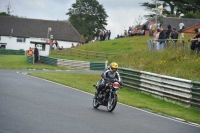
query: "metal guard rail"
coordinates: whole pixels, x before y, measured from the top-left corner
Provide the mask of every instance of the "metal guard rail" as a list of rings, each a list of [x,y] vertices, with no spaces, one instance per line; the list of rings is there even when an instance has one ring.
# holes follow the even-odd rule
[[[197,82],[189,80],[167,76],[157,74],[148,72],[135,70],[126,68],[119,68],[119,72],[123,80],[124,86],[142,92],[158,97],[165,99],[165,100],[170,101],[184,105],[188,107],[192,107],[200,110],[200,82]]]

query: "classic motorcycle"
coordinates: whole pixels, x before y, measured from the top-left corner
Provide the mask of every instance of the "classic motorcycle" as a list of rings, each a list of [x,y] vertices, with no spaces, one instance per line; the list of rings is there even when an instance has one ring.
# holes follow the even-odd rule
[[[98,108],[101,104],[102,105],[107,107],[107,111],[110,112],[111,112],[115,109],[117,102],[117,89],[118,91],[121,87],[122,88],[119,82],[109,82],[108,84],[107,82],[105,89],[102,89],[102,92],[101,90],[97,96],[97,92],[95,92],[95,95],[93,99],[93,106],[94,108]],[[93,85],[95,88],[96,90],[96,85]]]

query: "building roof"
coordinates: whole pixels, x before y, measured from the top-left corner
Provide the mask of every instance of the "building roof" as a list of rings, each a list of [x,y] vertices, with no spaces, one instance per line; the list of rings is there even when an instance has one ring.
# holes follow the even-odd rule
[[[162,26],[164,30],[167,30],[167,26],[170,25],[171,25],[172,29],[174,26],[178,31],[179,29],[179,23],[182,23],[180,22],[184,23],[185,27],[186,28],[184,29],[189,28],[195,25],[200,24],[200,19],[196,19],[184,18],[167,17],[163,17],[163,22]],[[151,20],[151,21],[155,22],[155,17],[149,20]],[[145,23],[148,24],[148,22]]]
[[[62,21],[43,20],[37,19],[31,19],[14,17],[6,16],[0,16],[0,36],[8,36],[23,37],[27,37],[27,38],[31,37],[40,38],[47,38],[48,31],[48,27],[51,27],[52,30],[49,33],[49,35],[53,35],[53,39],[57,40],[68,41],[76,42],[80,42],[81,38],[81,36],[71,23]]]

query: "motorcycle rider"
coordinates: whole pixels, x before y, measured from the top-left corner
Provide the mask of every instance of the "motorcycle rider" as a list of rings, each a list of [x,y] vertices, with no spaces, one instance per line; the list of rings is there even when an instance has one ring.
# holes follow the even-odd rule
[[[102,78],[98,82],[96,86],[97,92],[95,96],[95,98],[96,98],[101,90],[106,89],[106,84],[110,82],[119,82],[122,86],[122,80],[120,76],[120,75],[117,70],[118,68],[118,64],[116,62],[112,62],[110,65],[110,66],[107,67],[101,75]]]

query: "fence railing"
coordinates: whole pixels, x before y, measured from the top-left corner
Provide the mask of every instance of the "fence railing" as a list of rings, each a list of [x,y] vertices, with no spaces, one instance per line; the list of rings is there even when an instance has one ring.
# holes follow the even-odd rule
[[[124,86],[142,92],[171,101],[190,107],[192,107],[200,110],[200,82],[194,82],[190,80],[188,80],[161,75],[143,71],[139,71],[131,69],[124,68],[120,68],[119,71],[121,76],[123,80]]]
[[[72,48],[68,48],[68,49],[61,50],[57,50],[57,54],[60,55],[65,55],[79,57],[90,59],[95,59],[106,60],[110,57],[108,56],[112,56],[116,54],[111,54],[102,52],[98,52],[88,51]]]
[[[179,49],[182,50],[190,50],[189,46],[184,40],[178,39],[161,39],[157,40],[150,40],[146,41],[148,42],[148,47],[150,52],[152,52],[158,50],[159,50],[159,44],[160,46],[159,42],[161,41],[164,41],[165,42],[164,45],[164,49],[173,50]]]

